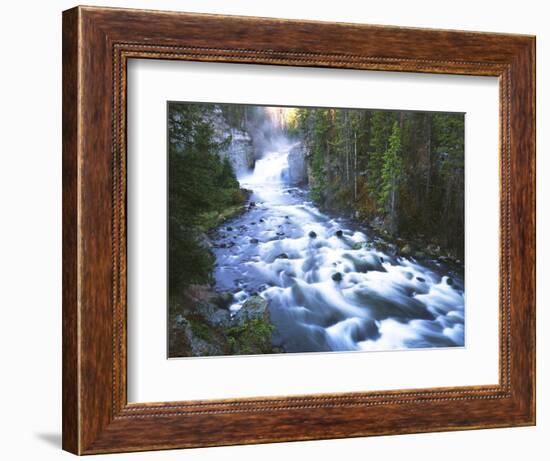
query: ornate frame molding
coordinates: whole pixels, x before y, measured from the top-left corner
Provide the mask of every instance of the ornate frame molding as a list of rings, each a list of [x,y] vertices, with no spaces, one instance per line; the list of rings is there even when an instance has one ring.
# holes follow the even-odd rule
[[[63,220],[64,241],[63,252],[63,447],[78,454],[247,443],[525,425],[534,424],[535,385],[534,262],[535,255],[534,196],[535,153],[534,134],[534,38],[525,36],[294,21],[101,8],[78,7],[63,14]],[[206,61],[496,76],[500,79],[500,230],[500,385],[487,386],[224,400],[127,404],[126,389],[126,65],[129,58]],[[267,34],[275,30],[279,39],[267,42]],[[326,37],[312,45],[310,36]]]

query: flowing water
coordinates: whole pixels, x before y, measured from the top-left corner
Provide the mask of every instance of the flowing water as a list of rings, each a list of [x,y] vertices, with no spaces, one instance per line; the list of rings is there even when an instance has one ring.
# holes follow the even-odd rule
[[[376,249],[375,242],[351,222],[324,214],[309,200],[307,191],[288,185],[288,152],[292,146],[287,142],[281,142],[257,160],[253,173],[240,179],[241,186],[252,190],[251,205],[245,213],[226,223],[216,231],[214,241],[216,260],[215,276],[217,290],[234,292],[234,302],[229,309],[236,311],[249,296],[258,294],[269,301],[271,320],[275,328],[272,343],[288,352],[342,351],[464,346],[464,289],[461,275],[451,274],[440,264],[426,262],[422,264],[414,260],[390,255]]]

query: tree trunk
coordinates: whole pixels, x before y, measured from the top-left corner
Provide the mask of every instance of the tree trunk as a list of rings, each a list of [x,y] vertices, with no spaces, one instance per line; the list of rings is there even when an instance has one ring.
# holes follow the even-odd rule
[[[357,133],[358,132],[354,131],[354,180],[354,201],[358,200],[357,199]]]
[[[432,161],[431,154],[431,124],[432,122],[431,115],[428,114],[426,117],[426,125],[425,129],[426,143],[426,155],[427,159],[426,174],[426,181],[424,201],[424,222],[427,223],[429,222],[429,215],[430,209],[429,205],[431,182],[431,176],[432,172],[431,165]]]

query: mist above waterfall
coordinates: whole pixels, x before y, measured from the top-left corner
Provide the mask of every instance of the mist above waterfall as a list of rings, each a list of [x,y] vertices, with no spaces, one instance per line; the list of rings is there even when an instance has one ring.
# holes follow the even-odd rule
[[[255,159],[259,160],[268,152],[274,152],[284,148],[289,142],[288,138],[285,134],[286,125],[285,122],[283,108],[263,107],[255,107],[251,112],[251,117],[248,118],[246,128],[253,141],[255,155]]]

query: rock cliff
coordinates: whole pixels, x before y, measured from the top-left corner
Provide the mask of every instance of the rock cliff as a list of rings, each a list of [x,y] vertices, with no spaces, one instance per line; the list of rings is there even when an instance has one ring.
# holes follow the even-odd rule
[[[307,184],[308,182],[307,166],[305,158],[305,149],[302,143],[299,143],[293,146],[289,152],[288,158],[289,170],[289,180],[291,185],[296,186],[302,186]]]
[[[254,152],[252,139],[248,132],[230,126],[224,117],[221,108],[215,109],[210,121],[215,132],[215,139],[217,143],[222,143],[226,146],[221,150],[220,155],[222,159],[228,157],[234,169],[237,176],[239,176],[251,169],[254,165]]]

